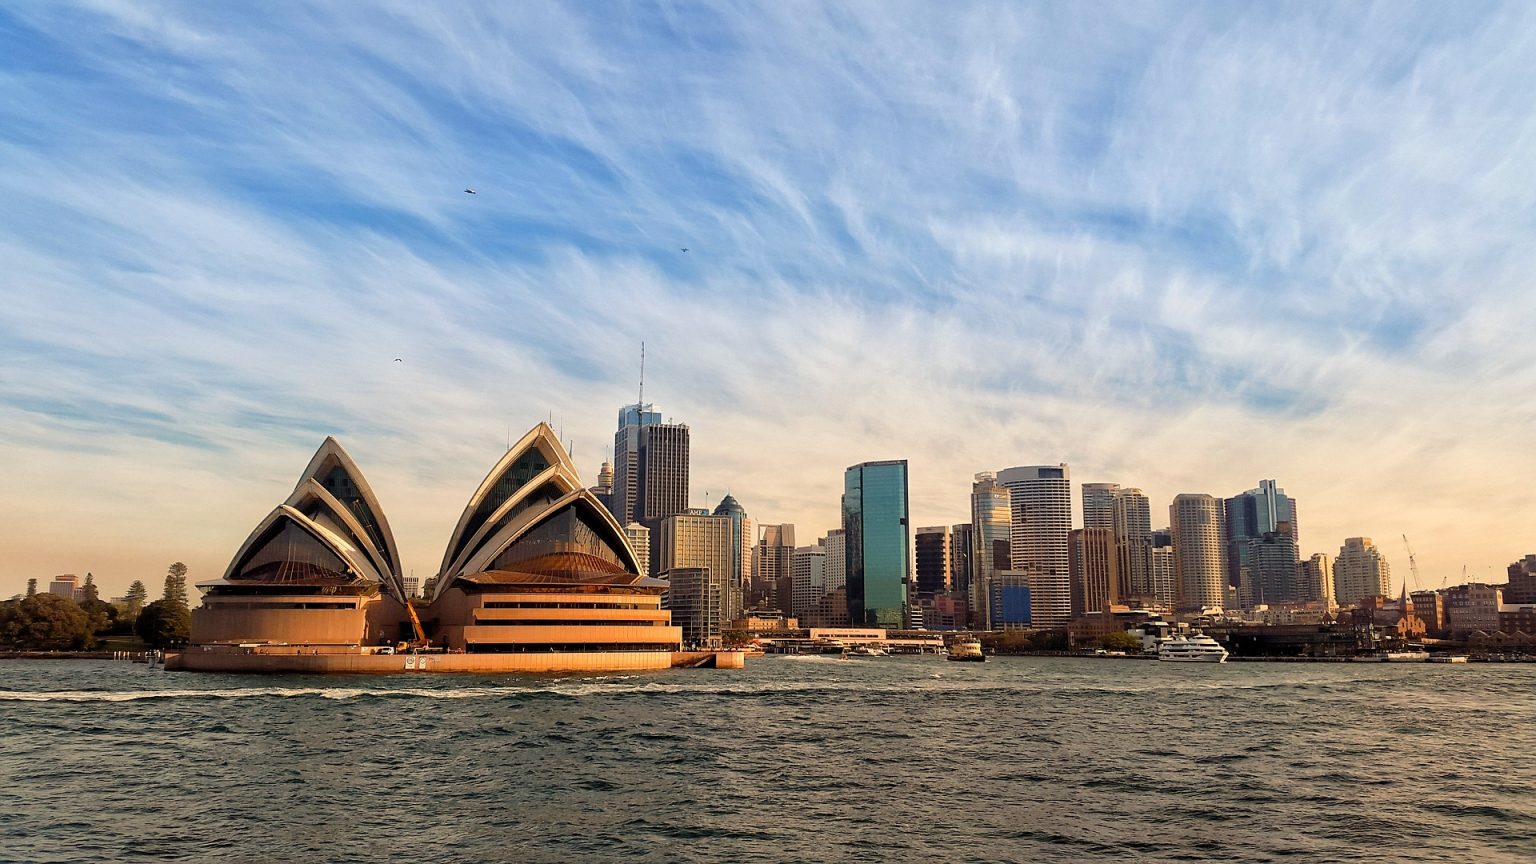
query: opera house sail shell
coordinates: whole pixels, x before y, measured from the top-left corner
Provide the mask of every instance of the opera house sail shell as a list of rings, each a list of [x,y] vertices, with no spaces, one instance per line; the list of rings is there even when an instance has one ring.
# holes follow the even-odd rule
[[[454,528],[426,603],[406,597],[399,554],[382,508],[356,465],[336,441],[328,438],[310,461],[291,494],[254,528],[219,581],[198,583],[205,595],[193,614],[192,645],[182,658],[183,668],[301,671],[546,671],[663,668],[679,661],[681,634],[662,605],[663,581],[646,578],[621,526],[583,483],[549,426],[541,423],[505,452],[468,501]],[[396,650],[412,650],[403,663]]]

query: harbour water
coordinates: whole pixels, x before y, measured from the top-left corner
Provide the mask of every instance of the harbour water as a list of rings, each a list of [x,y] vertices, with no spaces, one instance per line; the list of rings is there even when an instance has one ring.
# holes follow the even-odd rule
[[[9,862],[174,861],[200,862],[875,861],[1530,861],[1536,845],[1536,667],[1369,664],[1167,664],[1062,658],[994,658],[985,664],[960,664],[929,656],[840,661],[821,657],[754,657],[746,669],[597,677],[266,677],[152,672],[137,664],[87,661],[14,661],[0,667],[0,859]]]

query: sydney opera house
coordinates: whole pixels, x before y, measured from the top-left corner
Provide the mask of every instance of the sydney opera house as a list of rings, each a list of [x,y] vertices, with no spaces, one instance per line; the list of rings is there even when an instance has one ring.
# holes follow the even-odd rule
[[[172,668],[231,671],[585,671],[648,669],[715,661],[736,666],[741,657],[680,652],[681,633],[662,604],[666,582],[645,577],[623,529],[586,487],[548,425],[540,423],[502,456],[468,501],[447,543],[440,570],[425,601],[412,601],[405,589],[398,550],[382,507],[358,467],[336,440],[327,438],[306,467],[292,493],[256,526],[218,580],[200,583],[202,606],[193,610],[191,645],[167,664]]]

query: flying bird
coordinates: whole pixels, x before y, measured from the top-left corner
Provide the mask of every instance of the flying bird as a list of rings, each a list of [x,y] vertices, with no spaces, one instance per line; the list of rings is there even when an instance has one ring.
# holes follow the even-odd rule
[[[473,195],[478,194],[473,188],[466,188],[464,191],[465,193]]]
[[[402,358],[396,358],[395,357],[394,362],[398,363],[402,363]]]
[[[681,248],[681,252],[686,253],[690,250],[689,249],[685,247],[686,248]]]

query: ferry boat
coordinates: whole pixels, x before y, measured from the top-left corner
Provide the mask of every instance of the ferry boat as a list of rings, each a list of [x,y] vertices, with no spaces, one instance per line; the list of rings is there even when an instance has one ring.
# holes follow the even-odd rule
[[[981,643],[976,640],[962,640],[951,644],[947,660],[961,662],[984,662],[987,658],[982,652]]]
[[[1229,655],[1226,649],[1211,637],[1199,634],[1187,637],[1174,636],[1163,639],[1158,643],[1157,656],[1159,661],[1225,663]]]
[[[1421,649],[1408,649],[1406,650],[1391,650],[1383,652],[1379,658],[1384,662],[1425,662],[1430,658],[1428,652]]]
[[[1426,662],[1442,664],[1463,664],[1467,663],[1469,659],[1467,655],[1433,655],[1428,658]]]

